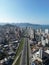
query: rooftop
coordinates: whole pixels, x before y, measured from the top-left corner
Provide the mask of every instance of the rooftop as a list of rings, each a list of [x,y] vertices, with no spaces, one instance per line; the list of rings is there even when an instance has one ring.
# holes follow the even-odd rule
[[[49,54],[49,50],[47,49],[45,52]]]

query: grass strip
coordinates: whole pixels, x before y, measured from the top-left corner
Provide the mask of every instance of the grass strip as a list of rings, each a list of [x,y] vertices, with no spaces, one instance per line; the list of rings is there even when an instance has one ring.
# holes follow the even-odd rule
[[[21,54],[20,56],[15,64],[16,65],[20,65]]]
[[[19,46],[17,50],[15,58],[16,57],[17,57],[22,50],[23,49],[24,39],[22,37],[22,39]]]

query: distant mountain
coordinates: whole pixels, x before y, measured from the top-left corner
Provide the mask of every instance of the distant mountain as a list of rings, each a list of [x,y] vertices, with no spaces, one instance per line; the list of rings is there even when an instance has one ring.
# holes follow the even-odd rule
[[[36,24],[24,23],[17,23],[14,25],[21,27],[31,27],[35,29],[38,29],[36,28],[41,29],[39,28],[44,29],[48,28],[49,30],[49,25],[44,25]]]
[[[25,23],[13,23],[9,24],[5,23],[7,24],[0,24],[0,26],[12,26],[23,27],[31,27],[35,29],[41,29],[39,28],[43,29],[47,29],[45,28],[49,29],[49,25],[43,25],[37,24]]]

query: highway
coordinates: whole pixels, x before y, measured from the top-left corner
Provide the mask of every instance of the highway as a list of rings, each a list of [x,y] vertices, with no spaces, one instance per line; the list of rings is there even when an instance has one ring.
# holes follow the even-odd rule
[[[24,38],[25,42],[24,40],[24,46],[22,51],[21,58],[20,65],[27,65],[27,38]]]
[[[20,60],[20,65],[28,65],[28,64],[31,65],[32,61],[31,61],[31,49],[30,49],[30,41],[29,41],[29,38],[25,36],[24,38],[24,45],[23,45],[23,48],[21,52],[21,60]],[[16,60],[14,61],[13,65],[15,65],[15,64],[18,58],[16,58]],[[27,56],[27,53],[28,53],[29,57]],[[28,50],[27,47],[28,47]],[[29,52],[28,51],[29,50]],[[28,61],[28,60],[30,60]],[[28,43],[29,43],[29,44]],[[29,59],[28,58],[29,58]],[[28,62],[28,63],[27,63]]]
[[[32,65],[32,57],[30,45],[30,40],[28,38],[28,43],[29,55],[29,65]]]
[[[29,54],[28,52],[29,56],[29,65],[32,65],[33,60],[32,59],[31,48],[30,47],[31,41],[28,37],[28,46]],[[28,35],[32,36],[30,37],[35,36],[30,34],[31,33],[33,33],[32,30],[33,29],[29,30],[28,31]]]

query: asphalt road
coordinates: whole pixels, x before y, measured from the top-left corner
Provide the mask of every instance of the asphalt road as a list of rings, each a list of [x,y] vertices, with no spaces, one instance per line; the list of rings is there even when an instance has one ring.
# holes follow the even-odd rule
[[[28,38],[28,42],[29,54],[29,65],[32,65],[32,58],[31,60],[32,57],[30,45],[30,40]]]

